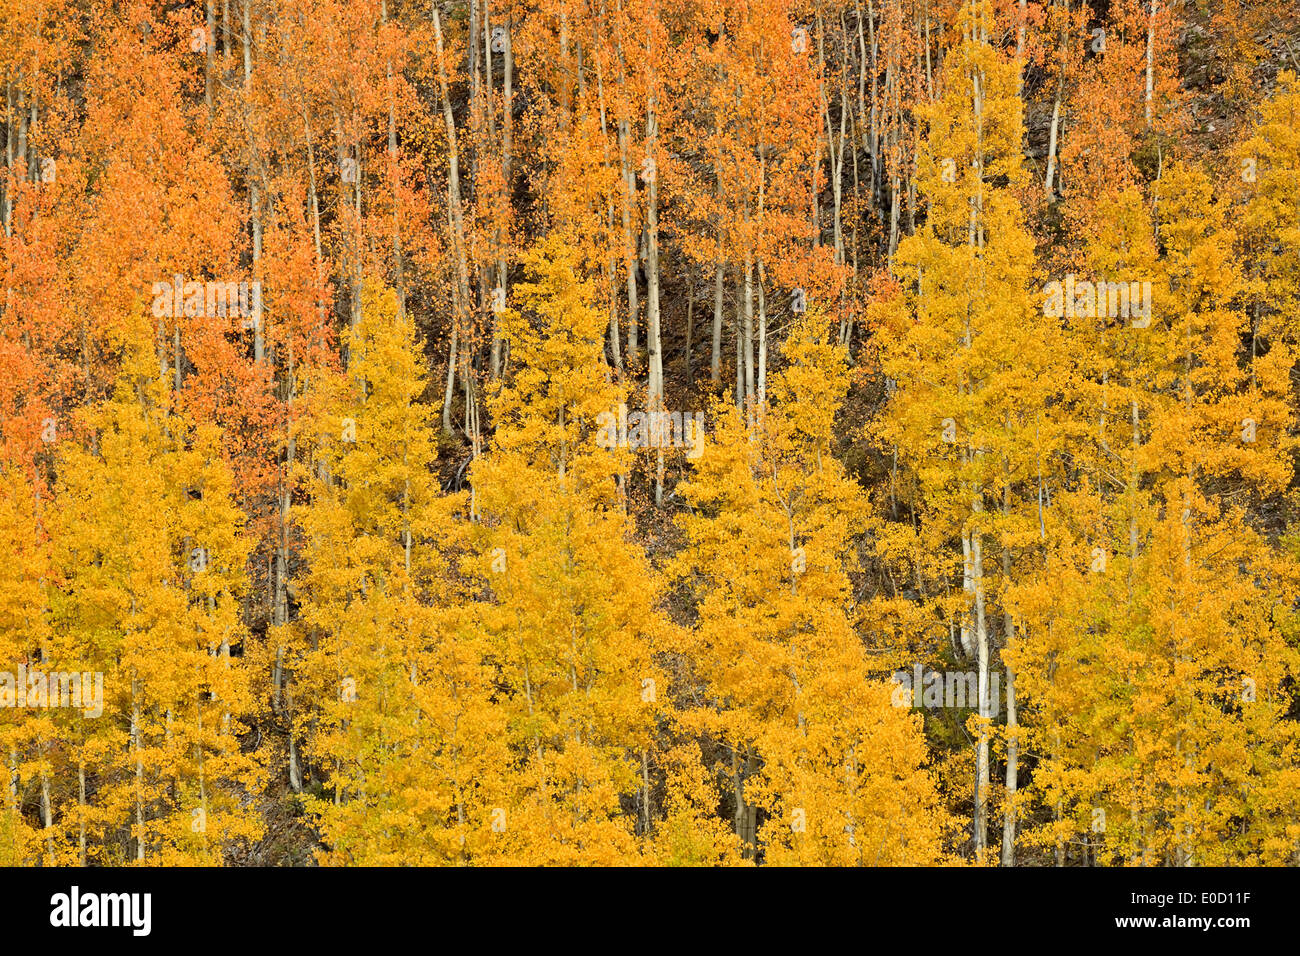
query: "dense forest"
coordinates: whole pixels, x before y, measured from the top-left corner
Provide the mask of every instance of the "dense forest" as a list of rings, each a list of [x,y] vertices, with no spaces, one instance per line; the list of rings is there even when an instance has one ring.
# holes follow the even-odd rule
[[[0,865],[1300,865],[1300,420],[1300,6],[1281,0],[0,0],[4,156],[0,279]]]

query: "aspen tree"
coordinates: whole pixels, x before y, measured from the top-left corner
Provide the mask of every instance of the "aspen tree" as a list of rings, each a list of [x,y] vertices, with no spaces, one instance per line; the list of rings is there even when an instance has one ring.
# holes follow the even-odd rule
[[[372,865],[449,863],[474,859],[488,837],[488,812],[483,793],[505,758],[495,743],[504,727],[487,706],[491,680],[480,648],[460,617],[451,571],[464,495],[444,495],[431,468],[437,443],[431,408],[421,402],[430,382],[411,318],[399,312],[394,292],[367,283],[361,321],[350,338],[349,380],[344,390],[322,396],[305,425],[328,477],[311,480],[311,502],[299,512],[309,567],[302,583],[304,639],[299,681],[308,703],[296,719],[295,732],[307,738],[306,755],[321,775],[324,794],[304,798],[323,834],[322,863]]]
[[[892,704],[889,685],[872,671],[848,605],[848,572],[855,563],[853,539],[864,523],[867,501],[832,453],[832,426],[848,385],[843,347],[827,343],[815,311],[786,340],[788,368],[773,377],[773,405],[751,431],[734,408],[715,406],[717,432],[683,490],[693,511],[677,519],[689,542],[672,566],[699,596],[699,622],[690,635],[687,653],[705,695],[717,701],[717,713],[702,724],[725,748],[745,754],[744,768],[735,768],[737,796],[762,810],[758,839],[765,862],[777,864],[890,864],[934,862],[942,856],[947,823],[925,767],[925,748],[916,718]]]
[[[51,666],[103,673],[103,715],[74,724],[75,764],[65,771],[65,794],[78,805],[67,810],[70,835],[89,825],[97,837],[87,858],[98,862],[151,861],[164,865],[221,864],[226,853],[261,836],[261,824],[249,807],[248,795],[261,784],[258,760],[241,749],[242,718],[252,710],[250,674],[231,650],[246,640],[239,614],[249,542],[243,533],[244,518],[234,504],[231,474],[220,455],[220,433],[211,426],[193,426],[167,408],[166,393],[139,344],[129,354],[114,395],[101,407],[86,411],[82,423],[93,442],[69,441],[62,447],[56,510],[52,518],[57,576],[50,598],[52,621],[63,638]],[[117,828],[130,835],[125,846],[116,844],[110,834]]]
[[[45,652],[50,647],[44,586],[50,570],[49,546],[42,533],[37,517],[38,491],[19,462],[7,460],[0,471],[0,532],[3,536],[5,553],[11,556],[0,571],[3,597],[0,607],[0,659],[11,674],[17,673],[19,663],[46,666]],[[49,852],[53,831],[42,834],[23,814],[24,798],[32,781],[33,766],[27,759],[34,741],[46,747],[52,727],[47,726],[42,734],[39,723],[51,724],[45,714],[6,707],[0,725],[0,759],[5,767],[3,818],[0,822],[0,859],[10,866],[51,861]]]
[[[518,367],[492,404],[497,430],[494,450],[476,465],[473,477],[481,498],[483,564],[498,560],[481,620],[506,693],[500,696],[513,763],[499,844],[503,861],[537,863],[627,863],[639,858],[635,819],[623,811],[620,798],[645,787],[642,771],[663,695],[644,690],[668,686],[650,656],[654,640],[664,626],[652,608],[657,586],[639,548],[628,540],[630,528],[614,480],[626,467],[626,454],[610,431],[626,391],[607,377],[601,349],[607,316],[595,306],[595,290],[570,246],[557,234],[523,258],[530,280],[514,286],[520,307],[509,315],[506,333]]]
[[[1283,400],[1295,354],[1284,341],[1243,364],[1240,355],[1250,320],[1239,308],[1245,278],[1231,253],[1237,242],[1205,174],[1177,163],[1164,174],[1168,196],[1161,207],[1162,285],[1150,329],[1103,328],[1103,337],[1129,339],[1127,403],[1136,409],[1128,482],[1106,480],[1105,457],[1097,456],[1097,480],[1058,497],[1063,548],[1052,557],[1054,592],[1025,593],[1025,610],[1040,623],[1022,657],[1047,758],[1035,772],[1035,786],[1057,817],[1035,837],[1043,842],[1080,844],[1090,862],[1180,865],[1261,863],[1285,858],[1289,827],[1276,816],[1276,795],[1294,773],[1295,728],[1281,716],[1291,705],[1285,685],[1296,659],[1287,642],[1296,625],[1286,607],[1295,579],[1292,558],[1269,544],[1238,509],[1213,492],[1228,482],[1265,496],[1278,494],[1290,472],[1292,416]],[[1263,443],[1240,421],[1254,415],[1269,423]],[[1106,526],[1128,533],[1106,536],[1089,564],[1086,550]],[[1097,442],[1114,441],[1131,426],[1122,420]]]
[[[928,540],[941,547],[954,540],[961,547],[962,601],[959,607],[962,652],[976,663],[979,675],[979,711],[974,720],[976,755],[972,836],[976,853],[986,848],[989,813],[991,720],[999,708],[991,698],[990,673],[994,664],[993,605],[998,588],[991,561],[985,562],[985,544],[997,540],[1005,551],[1025,541],[1030,526],[1027,508],[1012,500],[1030,494],[1025,482],[1033,467],[1029,441],[1054,386],[1050,376],[1040,376],[1051,360],[1050,329],[1037,314],[1030,288],[1033,246],[1010,186],[1024,180],[1018,159],[1023,128],[1014,61],[1000,56],[987,41],[988,5],[975,1],[963,6],[963,41],[945,59],[946,88],[943,97],[922,112],[930,130],[920,168],[921,193],[930,203],[925,226],[900,244],[893,266],[906,291],[893,307],[903,311],[890,322],[882,365],[897,387],[877,431],[916,472]]]

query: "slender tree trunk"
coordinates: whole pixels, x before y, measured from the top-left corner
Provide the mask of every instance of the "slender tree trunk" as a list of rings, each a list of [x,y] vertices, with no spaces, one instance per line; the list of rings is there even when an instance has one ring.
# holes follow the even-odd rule
[[[1051,123],[1049,129],[1049,138],[1045,182],[1045,193],[1049,201],[1054,194],[1057,159],[1057,146],[1059,131],[1061,107],[1064,96],[1065,72],[1066,74],[1065,33],[1063,29],[1060,39],[1060,50],[1058,60],[1058,81],[1055,94]],[[1069,17],[1069,2],[1065,0],[1065,13]]]
[[[1013,804],[1018,787],[1018,763],[1019,747],[1014,672],[1012,666],[1006,662],[1004,654],[1003,662],[1006,676],[1006,711],[1007,757],[1005,777],[1006,799],[1003,822],[1002,865],[1006,867],[1014,866],[1016,815]],[[1014,621],[1010,612],[1004,609],[1003,631],[1005,647],[1010,647],[1015,635]],[[1011,558],[1009,549],[1003,548],[1003,571],[1004,581],[1009,582],[1011,573]],[[1004,489],[1004,517],[1009,511],[1009,484]]]
[[[1149,6],[1146,38],[1144,112],[1146,130],[1151,130],[1153,119],[1155,18],[1158,7],[1159,0],[1148,0]]]
[[[686,317],[684,354],[686,381],[689,387],[693,382],[692,340],[694,331],[695,277],[692,271],[688,279],[687,302],[687,313]]]
[[[743,308],[744,322],[743,331],[744,353],[744,401],[747,408],[751,408],[754,403],[756,378],[755,373],[753,276],[754,271],[752,254],[746,250],[743,278]]]
[[[503,93],[502,152],[503,210],[509,210],[511,197],[510,180],[512,167],[513,135],[513,75],[512,22],[511,15],[507,13],[503,27]],[[505,237],[498,228],[495,241],[498,249],[497,274],[497,284],[503,299],[508,291],[508,264],[505,246]],[[491,374],[494,380],[502,374],[502,341],[499,326],[494,319],[491,358]],[[621,364],[616,348],[615,354],[616,364]]]
[[[260,282],[263,241],[263,229],[260,190],[260,174],[256,155],[257,150],[253,135],[251,121],[251,20],[250,9],[252,0],[244,0],[241,5],[244,84],[244,107],[249,139],[249,164],[247,168],[252,235],[252,266],[254,282]],[[254,304],[253,326],[255,363],[261,364],[265,360],[264,333],[262,325],[261,296],[256,294],[253,298]]]
[[[975,631],[978,659],[979,710],[982,718],[989,719],[989,647],[985,609],[985,594],[981,537],[977,530],[971,533],[971,546],[975,600]],[[977,742],[974,830],[975,849],[978,854],[987,847],[988,794],[990,777],[989,768],[989,734],[982,726]]]
[[[87,866],[87,843],[86,820],[87,803],[86,790],[85,762],[83,757],[78,760],[78,837],[79,865],[83,867]]]
[[[717,222],[715,226],[717,249],[715,260],[715,275],[711,362],[710,368],[711,382],[715,387],[721,385],[721,348],[723,321],[723,297],[725,278],[725,264],[723,256],[723,228],[722,224],[724,192],[723,185],[723,176],[719,159],[715,157],[714,164],[716,212]],[[715,113],[714,121],[715,137],[721,140],[721,121],[719,113]],[[721,66],[718,73],[721,82]]]
[[[444,124],[448,143],[448,191],[449,215],[456,270],[456,285],[452,327],[449,346],[447,381],[442,410],[442,425],[445,433],[452,433],[451,406],[454,391],[459,339],[463,325],[468,335],[468,313],[471,303],[465,230],[462,211],[458,145],[445,62],[445,48],[438,3],[432,4],[432,20],[434,25],[437,60],[437,71]]]
[[[710,373],[711,383],[716,386],[721,385],[721,351],[723,324],[723,313],[725,270],[724,263],[720,260],[715,263],[711,352]]]
[[[1058,86],[1049,129],[1049,140],[1045,179],[1045,194],[1049,200],[1054,196],[1056,167],[1057,145],[1060,117],[1062,89]]]
[[[738,311],[733,323],[733,327],[735,346],[735,405],[739,408],[743,408],[745,401],[743,347],[744,336],[740,326],[741,319]]]
[[[395,94],[395,75],[392,61],[390,57],[386,61],[388,114],[387,145],[391,182],[393,208],[392,242],[394,269],[394,280],[399,321],[405,320],[406,308],[405,268],[400,229],[400,172],[397,157]],[[387,0],[381,0],[381,22],[386,26],[388,22]]]
[[[205,104],[210,114],[213,107],[213,99],[212,92],[215,69],[216,34],[216,17],[214,0],[206,0],[205,7],[205,72],[204,76]]]
[[[757,293],[758,315],[758,350],[756,388],[756,400],[761,409],[766,399],[766,381],[768,350],[767,339],[767,315],[765,293],[765,269],[761,259],[757,264],[758,274]]]
[[[625,118],[618,121],[618,135],[623,188],[622,222],[623,228],[623,254],[628,307],[627,330],[627,359],[634,367],[639,349],[638,332],[639,311],[636,272],[637,265],[636,246],[633,230],[633,206],[636,195],[636,173],[632,168],[629,153],[629,124]]]
[[[143,862],[145,858],[144,777],[141,736],[138,681],[133,678],[131,687],[132,695],[132,707],[130,727],[130,739],[135,758],[135,802],[137,835],[136,846],[136,862]]]
[[[41,787],[41,805],[42,821],[46,839],[47,858],[50,866],[55,866],[55,847],[49,777],[47,770],[43,766],[40,773]]]
[[[664,390],[660,320],[660,276],[658,220],[658,178],[656,169],[647,182],[646,221],[647,239],[645,264],[647,292],[648,395],[652,411],[663,411]],[[658,120],[655,95],[650,94],[647,111],[647,155],[653,161],[656,151]]]
[[[303,109],[303,118],[308,157],[308,173],[309,203],[312,221],[317,286],[323,285],[323,257],[321,233],[321,220],[315,164],[315,154],[312,131],[305,103]],[[318,299],[318,313],[323,324],[325,318],[323,301]]]
[[[13,200],[12,191],[15,164],[14,137],[10,122],[15,106],[12,80],[6,80],[5,168],[3,210],[3,226],[6,239],[12,237],[11,217]]]

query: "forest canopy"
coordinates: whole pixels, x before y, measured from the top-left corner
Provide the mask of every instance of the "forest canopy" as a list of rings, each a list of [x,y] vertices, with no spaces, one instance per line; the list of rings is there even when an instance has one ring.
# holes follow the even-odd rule
[[[0,865],[1300,865],[1300,502],[1296,491],[1300,322],[1300,8],[1258,0],[0,0],[4,164],[0,202]]]

